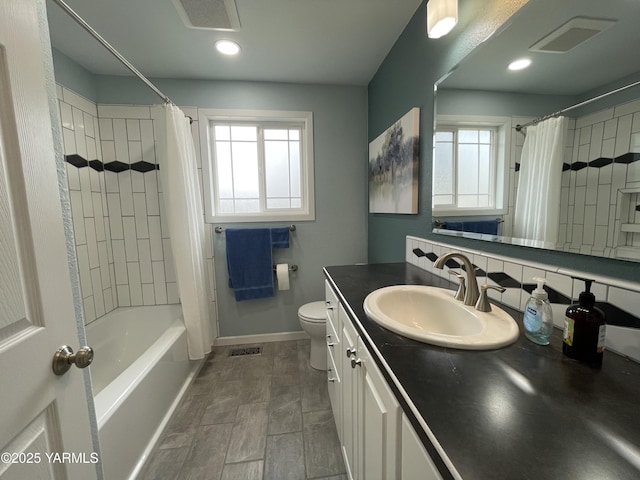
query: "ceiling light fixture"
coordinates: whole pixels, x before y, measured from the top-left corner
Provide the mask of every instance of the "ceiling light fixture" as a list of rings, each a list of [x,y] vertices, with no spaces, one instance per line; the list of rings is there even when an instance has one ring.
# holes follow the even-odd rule
[[[458,17],[458,0],[429,0],[427,4],[427,29],[428,37],[435,39],[443,36],[450,32],[457,23]]]
[[[225,55],[231,56],[236,55],[240,52],[240,46],[236,42],[229,40],[219,40],[215,42],[215,47],[217,51]]]
[[[508,69],[512,71],[516,71],[524,69],[530,66],[532,62],[531,59],[527,58],[522,58],[516,60],[512,62],[508,65]]]

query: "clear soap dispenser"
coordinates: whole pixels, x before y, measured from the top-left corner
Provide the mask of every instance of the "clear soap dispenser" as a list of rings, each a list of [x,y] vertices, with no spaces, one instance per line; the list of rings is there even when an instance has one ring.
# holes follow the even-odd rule
[[[524,318],[525,336],[534,343],[541,345],[548,345],[550,342],[550,337],[553,330],[553,321],[552,312],[547,293],[543,287],[546,281],[544,278],[534,277],[533,279],[537,284],[537,288],[534,290],[525,307],[524,314]]]

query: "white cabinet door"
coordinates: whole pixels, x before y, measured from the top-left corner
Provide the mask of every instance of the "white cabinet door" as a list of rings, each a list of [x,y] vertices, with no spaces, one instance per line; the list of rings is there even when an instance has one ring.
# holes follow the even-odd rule
[[[82,372],[74,367],[62,377],[52,372],[52,359],[57,348],[66,343],[78,349],[78,339],[58,186],[41,40],[47,37],[40,29],[38,8],[44,8],[44,3],[33,0],[0,0],[0,453],[0,479],[91,479],[97,476],[89,419],[88,401]],[[64,460],[63,453],[75,455]]]
[[[413,480],[417,479],[424,480],[443,480],[440,474],[406,416],[402,414],[402,435],[401,458],[401,480]]]
[[[346,316],[343,322],[343,328],[342,343],[346,361],[343,365],[342,374],[342,397],[343,437],[343,442],[342,446],[346,469],[350,480],[360,479],[361,477],[357,469],[357,442],[359,425],[358,394],[358,378],[359,370],[351,367],[351,359],[355,360],[357,355],[357,332]]]
[[[359,374],[358,403],[360,423],[358,445],[358,471],[362,473],[359,478],[369,480],[397,480],[400,475],[399,457],[400,453],[400,427],[401,409],[396,399],[367,349],[359,337],[358,342],[358,366]]]

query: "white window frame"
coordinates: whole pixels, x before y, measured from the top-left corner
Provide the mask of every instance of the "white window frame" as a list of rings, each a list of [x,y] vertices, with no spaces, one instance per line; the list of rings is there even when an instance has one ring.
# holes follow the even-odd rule
[[[440,216],[459,216],[502,215],[507,213],[508,206],[509,163],[511,156],[510,151],[512,122],[511,117],[493,116],[447,115],[437,115],[434,130],[434,151],[435,149],[435,133],[439,126],[462,128],[466,127],[475,128],[493,128],[497,130],[496,139],[495,171],[493,181],[495,185],[494,195],[495,203],[493,208],[471,208],[453,207],[449,205],[432,205],[433,214]]]
[[[315,220],[314,181],[313,113],[309,111],[255,110],[220,109],[199,109],[199,120],[201,153],[203,172],[203,184],[205,215],[206,223],[234,223],[238,222],[309,221]],[[302,124],[300,170],[302,207],[298,209],[277,209],[255,213],[243,214],[239,213],[223,214],[215,211],[215,186],[217,182],[211,128],[213,122],[226,122],[253,122],[261,124],[272,122]],[[265,192],[263,187],[260,192]]]

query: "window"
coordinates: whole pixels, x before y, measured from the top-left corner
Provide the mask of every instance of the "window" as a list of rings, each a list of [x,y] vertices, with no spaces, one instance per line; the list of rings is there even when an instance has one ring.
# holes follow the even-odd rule
[[[475,215],[504,213],[506,208],[504,200],[508,176],[505,168],[507,155],[506,138],[510,122],[495,118],[482,120],[460,117],[446,117],[448,122],[444,122],[442,117],[437,117],[438,125],[434,134],[433,177],[433,210],[439,214],[456,215]]]
[[[314,219],[313,186],[312,112],[234,111],[204,110],[200,118],[205,129],[206,159],[203,165],[206,215],[209,222],[297,221]]]

